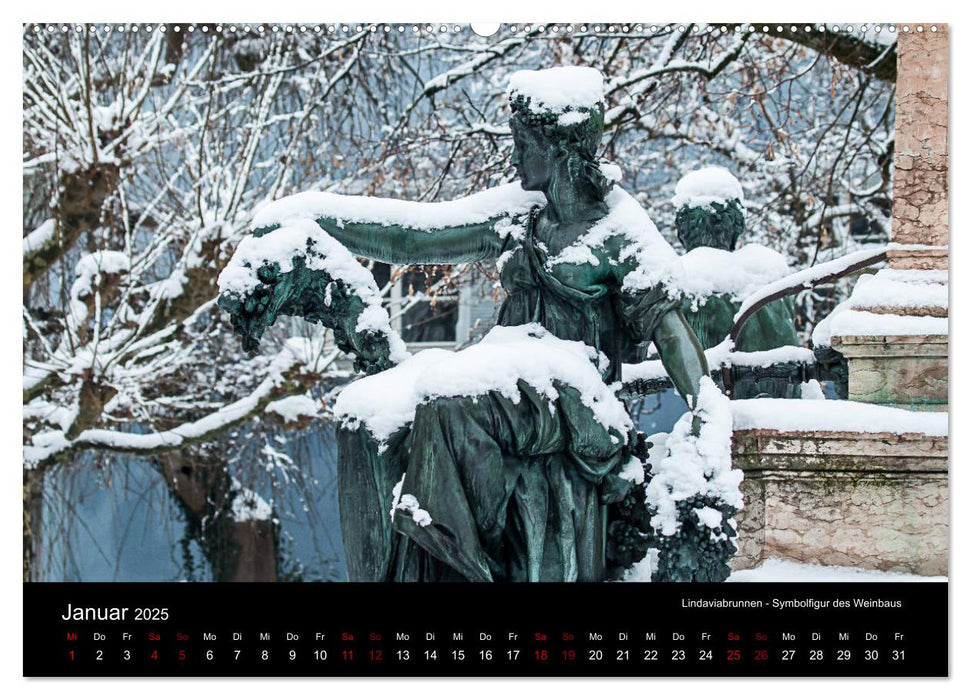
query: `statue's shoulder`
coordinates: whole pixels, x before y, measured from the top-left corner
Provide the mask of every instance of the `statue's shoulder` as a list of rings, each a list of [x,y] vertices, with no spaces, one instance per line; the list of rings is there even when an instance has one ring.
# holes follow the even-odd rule
[[[591,229],[590,236],[609,251],[608,257],[623,291],[633,293],[662,288],[671,299],[683,294],[682,283],[685,275],[678,254],[659,231],[643,203],[619,185],[614,186],[605,200],[609,213]]]

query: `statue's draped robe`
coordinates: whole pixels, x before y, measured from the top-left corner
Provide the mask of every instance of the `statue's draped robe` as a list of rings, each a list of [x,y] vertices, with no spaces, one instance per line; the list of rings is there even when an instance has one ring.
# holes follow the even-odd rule
[[[799,342],[794,323],[795,312],[791,298],[787,297],[770,302],[754,313],[743,327],[733,349],[743,352],[763,351],[785,346],[798,346]],[[716,294],[705,299],[703,305],[689,299],[684,302],[683,314],[704,348],[709,349],[723,342],[730,333],[734,324],[734,317],[742,305],[728,294]],[[734,383],[732,390],[733,399],[766,398],[800,398],[801,386],[784,379],[745,379]]]
[[[413,424],[400,430],[381,448],[364,426],[339,429],[339,486],[345,553],[350,580],[372,581],[595,581],[604,579],[605,503],[623,496],[625,483],[615,475],[629,458],[628,437],[599,423],[574,388],[557,382],[558,398],[554,403],[522,381],[518,404],[495,392],[475,397],[438,398],[418,406]],[[544,252],[536,246],[530,224],[522,240],[507,245],[513,250],[500,275],[508,296],[501,307],[498,323],[507,327],[536,322],[561,339],[582,341],[602,352],[609,361],[600,373],[608,384],[620,380],[621,360],[637,355],[637,347],[645,347],[662,317],[682,303],[658,288],[634,294],[621,292],[618,279],[577,288],[567,285],[544,265]],[[405,474],[399,493],[414,496],[433,521],[424,526],[400,509],[391,520],[392,491]]]

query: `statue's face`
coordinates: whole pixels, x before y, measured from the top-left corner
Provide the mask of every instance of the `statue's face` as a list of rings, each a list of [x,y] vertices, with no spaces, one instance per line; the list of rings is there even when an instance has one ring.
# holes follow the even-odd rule
[[[511,123],[511,129],[514,141],[514,148],[511,161],[520,179],[524,190],[544,190],[548,185],[552,177],[554,169],[554,150],[537,130],[531,129],[514,119]]]

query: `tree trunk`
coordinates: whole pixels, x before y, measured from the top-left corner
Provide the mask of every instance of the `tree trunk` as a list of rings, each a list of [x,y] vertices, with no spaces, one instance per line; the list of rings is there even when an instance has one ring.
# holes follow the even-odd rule
[[[183,507],[192,529],[196,532],[203,551],[212,568],[214,580],[235,582],[266,581],[277,581],[277,531],[272,519],[235,521],[232,512],[232,503],[238,492],[224,461],[220,456],[198,448],[187,448],[164,454],[157,459],[170,491]]]
[[[24,582],[41,580],[41,569],[42,559],[41,555],[44,471],[39,470],[24,470],[23,493],[23,532],[24,542],[23,565],[23,578]]]

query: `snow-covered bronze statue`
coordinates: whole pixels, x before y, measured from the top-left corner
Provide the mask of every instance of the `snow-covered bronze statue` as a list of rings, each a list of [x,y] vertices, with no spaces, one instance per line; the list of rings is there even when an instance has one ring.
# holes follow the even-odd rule
[[[682,261],[686,271],[686,297],[683,312],[705,350],[724,342],[731,332],[735,317],[744,299],[764,285],[786,276],[790,270],[782,254],[760,245],[751,244],[735,249],[745,226],[742,189],[737,179],[723,167],[708,167],[688,173],[677,183],[674,203],[677,208],[676,226],[679,239],[687,252]],[[764,305],[746,323],[734,344],[734,350],[740,352],[758,352],[786,346],[798,346],[793,305],[790,296]],[[734,382],[732,398],[741,399],[761,397],[799,398],[801,385],[782,379],[749,379]]]
[[[606,574],[607,503],[645,509],[642,532],[629,523],[612,523],[618,548],[638,548],[639,556],[621,555],[627,565],[643,557],[648,545],[661,550],[658,579],[721,580],[727,577],[740,475],[731,470],[729,451],[731,420],[726,401],[712,381],[700,345],[682,313],[684,268],[639,203],[616,184],[620,170],[595,158],[604,129],[603,76],[590,68],[569,67],[514,73],[508,81],[515,167],[521,181],[446,203],[419,203],[308,192],[272,203],[256,214],[253,235],[242,242],[220,279],[221,301],[248,348],[255,348],[264,330],[282,314],[301,316],[332,328],[339,347],[355,354],[357,367],[370,375],[349,384],[337,398],[341,519],[349,577],[353,581],[599,581]],[[497,326],[476,345],[460,351],[426,350],[411,357],[390,326],[373,278],[354,255],[400,265],[495,260],[505,294]],[[675,387],[693,408],[675,428],[650,472],[645,474],[647,450],[618,394],[624,358],[644,356],[653,342]]]

